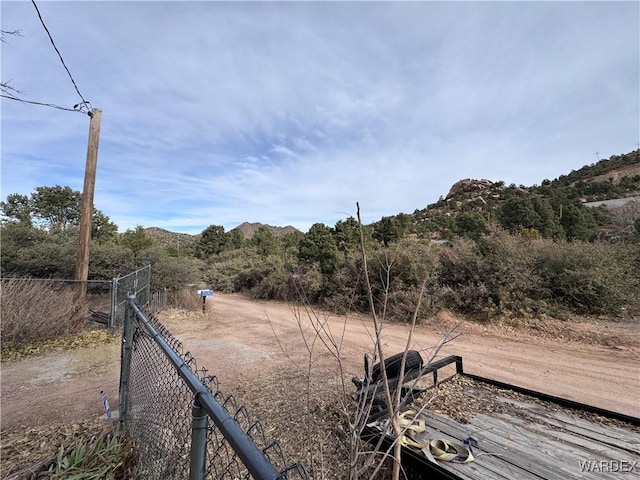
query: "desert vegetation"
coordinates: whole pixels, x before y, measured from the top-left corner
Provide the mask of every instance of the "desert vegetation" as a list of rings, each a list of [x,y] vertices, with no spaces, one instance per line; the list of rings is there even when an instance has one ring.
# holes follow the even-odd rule
[[[585,207],[583,201],[607,198],[605,192],[635,196],[640,190],[639,151],[609,158],[533,188],[486,181],[459,181],[444,198],[423,210],[386,217],[362,228],[362,239],[369,261],[368,278],[364,278],[358,221],[351,216],[331,226],[316,222],[306,233],[254,224],[228,231],[214,223],[197,236],[174,235],[162,229],[137,227],[119,234],[115,225],[97,209],[94,214],[89,279],[102,281],[151,263],[153,288],[177,292],[186,284],[200,284],[224,292],[243,292],[260,299],[301,300],[341,313],[348,311],[371,312],[365,285],[369,280],[377,307],[384,305],[392,319],[408,322],[415,306],[422,278],[429,277],[425,288],[429,298],[421,306],[417,322],[425,322],[438,308],[448,308],[487,322],[499,317],[596,315],[633,316],[639,312],[640,264],[640,223],[636,201],[615,210]],[[71,278],[74,263],[80,195],[68,187],[37,187],[30,197],[11,193],[2,204],[2,270],[4,278]]]
[[[73,285],[69,283],[7,279],[0,282],[0,294],[2,315],[1,330],[3,349],[15,349],[32,343],[36,341],[49,339],[78,332],[84,325],[78,324],[77,317],[74,313],[74,292]]]
[[[429,322],[437,310],[447,308],[486,322],[505,317],[518,318],[545,316],[601,315],[633,318],[640,310],[638,297],[640,253],[637,231],[614,238],[598,235],[596,229],[607,213],[599,209],[595,214],[578,204],[562,207],[573,223],[558,217],[550,202],[508,190],[505,200],[486,215],[471,209],[430,211],[428,222],[420,222],[419,216],[402,214],[365,226],[351,216],[332,227],[317,223],[306,233],[290,231],[281,236],[266,226],[255,228],[248,239],[238,228],[226,233],[222,226],[212,225],[190,243],[138,227],[122,234],[112,233],[94,236],[90,272],[92,280],[107,279],[151,262],[155,289],[167,289],[173,305],[189,310],[198,310],[198,298],[182,288],[187,284],[199,284],[226,292],[243,292],[255,298],[284,300],[296,305],[292,312],[292,322],[298,322],[307,358],[293,359],[301,386],[299,417],[310,433],[306,446],[306,461],[314,475],[332,465],[351,478],[377,478],[381,475],[401,476],[399,441],[387,449],[366,444],[359,439],[375,400],[365,395],[354,405],[351,385],[345,382],[340,332],[328,328],[324,311],[369,313],[373,320],[371,362],[381,361],[391,352],[382,352],[381,329],[390,319],[409,324],[405,355],[411,350],[411,333],[418,322]],[[3,326],[3,341],[15,332],[16,342],[33,340],[17,327],[28,310],[30,296],[47,297],[47,292],[27,293],[27,285],[40,283],[17,278],[66,276],[68,264],[72,264],[76,234],[74,221],[58,222],[53,218],[33,220],[39,214],[33,209],[29,215],[13,216],[1,226],[8,246],[2,259],[4,275],[16,277],[3,280],[3,308],[18,312],[16,321]],[[404,434],[398,418],[404,401],[381,369],[383,386],[380,400],[385,406],[393,439]],[[328,355],[335,362],[331,395],[318,391],[317,360]],[[71,465],[88,451],[85,442],[75,446],[82,455],[62,450],[58,465]],[[328,434],[340,436],[332,455],[325,451]],[[424,360],[429,361],[450,338],[450,331]],[[330,428],[317,423],[318,408],[323,408],[322,422],[330,422]],[[333,454],[340,458],[340,462],[326,462]],[[4,294],[7,288],[16,288],[15,295]],[[71,323],[64,328],[73,331],[79,325]],[[14,304],[4,304],[9,296]],[[33,260],[36,251],[41,261]]]

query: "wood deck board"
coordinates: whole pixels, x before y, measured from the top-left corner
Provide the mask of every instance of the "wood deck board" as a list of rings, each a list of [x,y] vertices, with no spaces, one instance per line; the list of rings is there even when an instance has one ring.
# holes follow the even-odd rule
[[[447,468],[455,472],[460,478],[467,480],[512,480],[516,479],[521,480],[541,480],[541,477],[514,466],[506,462],[481,462],[476,461],[466,464],[461,464],[451,463],[447,465]]]
[[[592,460],[617,462],[621,461],[632,462],[640,462],[640,456],[632,453],[603,444],[595,440],[578,435],[571,432],[555,430],[550,430],[544,425],[536,423],[527,423],[525,419],[505,416],[505,421],[518,427],[530,434],[537,434],[543,443],[543,448],[545,452],[553,451],[558,458],[563,458],[567,466],[572,470],[574,475],[579,471],[579,461],[586,462]],[[614,472],[601,472],[597,478],[619,478],[620,473]]]
[[[535,418],[542,420],[551,425],[571,431],[590,438],[598,439],[603,442],[611,445],[615,445],[631,452],[640,454],[640,435],[636,432],[621,428],[614,425],[607,426],[575,416],[570,415],[562,411],[551,411],[539,404],[522,402],[506,398],[499,398],[496,400],[514,405],[518,408],[527,411],[527,414]]]
[[[548,435],[551,440],[563,443],[568,449],[572,448],[576,448],[576,454],[583,453],[589,453],[584,459],[590,459],[597,458],[605,460],[616,460],[635,457],[640,458],[636,454],[607,445],[587,439],[576,437],[572,432],[554,431],[549,432],[542,426],[533,424],[529,427],[533,430],[537,430]]]
[[[476,462],[481,463],[490,462],[491,464],[502,465],[502,470],[506,469],[510,472],[517,471],[517,474],[510,473],[510,478],[536,478],[540,479],[567,478],[563,476],[555,476],[556,470],[550,466],[539,462],[536,455],[528,455],[526,450],[508,438],[508,433],[501,437],[487,430],[484,424],[480,425],[477,423],[461,424],[444,415],[428,413],[426,422],[428,427],[437,429],[439,432],[447,434],[460,441],[472,435],[479,442],[479,446],[472,450],[478,453]],[[436,433],[431,430],[429,434]],[[497,465],[495,469],[501,469]]]
[[[581,426],[571,423],[567,423],[563,421],[532,413],[531,416],[537,419],[545,420],[545,426],[552,426],[548,429],[551,434],[558,432],[564,432],[572,434],[576,441],[583,439],[587,444],[589,440],[601,445],[606,449],[618,452],[622,455],[626,456],[630,454],[640,455],[640,435],[636,434],[637,438],[630,438],[635,433],[625,431],[627,435],[617,438],[612,436],[606,432],[607,428],[599,424],[597,430],[594,428],[587,429]],[[623,430],[618,428],[617,430]]]
[[[516,465],[521,465],[527,470],[549,480],[563,480],[575,476],[578,464],[574,456],[570,455],[562,449],[552,447],[545,436],[528,430],[525,426],[511,423],[497,417],[480,414],[472,418],[470,424],[484,429],[476,434],[476,439],[480,442],[492,441],[495,446],[492,450],[496,453],[501,453],[504,460]]]
[[[493,452],[487,449],[487,445],[480,445],[480,448],[473,448],[474,455],[479,455],[483,460],[464,464],[448,463],[444,464],[449,469],[454,471],[462,478],[475,480],[494,479],[508,479],[539,480],[543,478],[530,472],[518,465],[514,465],[495,456]],[[428,423],[428,430],[425,435],[416,439],[426,441],[436,438],[461,442],[470,435],[461,425],[444,415],[436,414],[439,418],[434,418],[430,412]]]
[[[640,462],[638,451],[639,437],[636,432],[619,427],[610,427],[569,415],[561,411],[546,410],[543,405],[507,400],[523,410],[522,416],[504,413],[496,414],[475,414],[467,424],[460,423],[446,415],[430,411],[426,413],[427,435],[431,438],[453,439],[460,441],[472,435],[479,443],[479,447],[473,449],[476,460],[469,464],[440,463],[462,478],[471,480],[505,479],[566,480],[571,478],[620,479],[620,472],[597,472],[587,473],[580,470],[580,461],[613,461]]]

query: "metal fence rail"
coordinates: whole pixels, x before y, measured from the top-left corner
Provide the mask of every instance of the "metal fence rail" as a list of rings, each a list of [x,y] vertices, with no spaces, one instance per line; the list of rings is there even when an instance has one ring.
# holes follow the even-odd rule
[[[308,478],[304,468],[298,464],[288,465],[277,442],[268,443],[260,422],[251,422],[246,409],[237,405],[234,397],[224,395],[218,388],[216,377],[207,374],[205,369],[198,369],[195,360],[154,316],[142,311],[133,294],[127,300],[123,339],[120,390],[120,421],[124,423],[136,445],[139,458],[138,473],[145,479],[229,479],[248,478],[265,479]]]

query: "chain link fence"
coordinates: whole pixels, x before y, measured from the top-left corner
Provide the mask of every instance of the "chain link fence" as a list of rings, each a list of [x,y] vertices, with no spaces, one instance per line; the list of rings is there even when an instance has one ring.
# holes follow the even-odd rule
[[[87,288],[85,297],[88,319],[105,325],[113,330],[118,326],[123,326],[127,296],[131,294],[135,295],[140,305],[146,306],[151,304],[155,311],[165,308],[167,301],[167,294],[166,290],[152,294],[150,289],[151,277],[151,264],[129,273],[116,277],[111,280],[89,280],[85,281]],[[30,284],[40,285],[54,293],[63,293],[74,290],[81,281],[70,279],[9,278],[2,277],[0,281],[0,287],[10,282],[22,285],[22,290],[28,293]]]
[[[112,281],[111,312],[109,320],[109,327],[113,329],[124,324],[125,312],[128,295],[134,295],[139,305],[146,307],[150,301],[151,265],[148,265],[139,269],[122,276],[115,277]]]
[[[124,423],[136,446],[139,459],[138,474],[144,479],[236,479],[245,478],[268,479],[307,479],[308,475],[302,465],[287,463],[277,442],[268,437],[259,421],[252,421],[246,409],[238,404],[233,396],[221,393],[215,376],[209,375],[206,369],[198,369],[195,358],[188,352],[184,352],[182,344],[154,316],[141,309],[132,294],[127,300],[123,339],[120,393],[120,421]]]
[[[2,313],[1,332],[4,347],[17,347],[36,341],[49,339],[61,335],[77,333],[86,327],[95,328],[94,321],[106,326],[109,322],[111,307],[111,281],[91,280],[85,282],[84,296],[79,298],[78,293],[81,282],[68,279],[54,279],[20,278],[0,278],[0,309]]]

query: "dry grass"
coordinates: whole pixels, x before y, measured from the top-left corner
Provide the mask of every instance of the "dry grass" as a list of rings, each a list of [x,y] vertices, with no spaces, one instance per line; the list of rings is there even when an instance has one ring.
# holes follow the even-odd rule
[[[93,330],[71,335],[66,335],[51,339],[41,340],[17,347],[7,347],[3,345],[1,356],[1,362],[14,361],[35,355],[41,355],[52,352],[59,352],[72,350],[76,348],[87,347],[95,347],[115,343],[120,341],[120,336],[117,334],[113,334],[105,330]]]
[[[192,311],[202,311],[202,297],[196,294],[192,288],[184,288],[174,292],[170,292],[167,299],[167,307],[181,310]]]
[[[3,348],[16,349],[28,344],[53,338],[63,335],[78,333],[83,329],[83,315],[74,315],[74,285],[69,283],[50,281],[36,281],[20,279],[5,279],[0,282],[0,291],[2,320],[0,332]]]
[[[9,473],[34,464],[40,460],[44,460],[54,457],[61,447],[66,448],[74,444],[81,438],[98,435],[108,427],[105,419],[92,419],[80,423],[70,424],[54,424],[35,427],[25,431],[9,433],[2,431],[2,446],[1,450],[2,478],[6,477]]]
[[[258,375],[237,385],[234,390],[234,396],[260,421],[272,440],[277,439],[287,460],[302,462],[314,478],[344,478],[348,469],[349,456],[348,452],[349,431],[348,418],[344,410],[343,395],[337,387],[338,379],[317,371],[310,380],[305,374],[290,367],[281,367],[276,370]]]
[[[117,428],[113,432],[105,419],[95,419],[73,424],[59,424],[33,428],[25,432],[9,434],[2,432],[2,477],[14,480],[34,478],[75,478],[82,479],[105,478],[114,480],[135,478],[132,473],[135,462],[135,455],[127,435]]]

